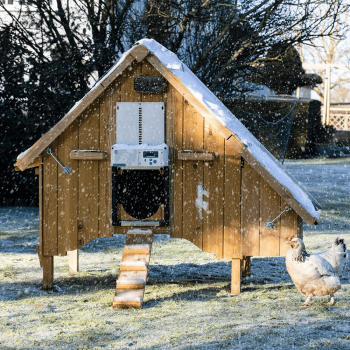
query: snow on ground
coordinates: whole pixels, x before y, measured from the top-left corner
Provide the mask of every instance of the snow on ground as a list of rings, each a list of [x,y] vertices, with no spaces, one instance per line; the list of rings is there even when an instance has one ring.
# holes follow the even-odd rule
[[[322,301],[326,298],[316,298],[314,303],[309,309],[298,309],[304,299],[296,290],[285,269],[284,258],[253,258],[252,263],[252,276],[244,280],[241,295],[230,297],[230,263],[228,259],[218,260],[211,254],[204,253],[187,241],[158,236],[152,248],[151,266],[147,285],[143,310],[115,310],[111,307],[125,236],[94,240],[80,251],[80,272],[74,276],[68,276],[68,257],[55,257],[55,291],[47,293],[41,290],[41,271],[35,249],[38,239],[38,210],[34,208],[0,208],[0,348],[11,349],[240,349],[350,349],[350,327],[349,323],[350,301],[350,270],[348,265],[342,275],[342,289],[337,293],[338,303],[332,308],[323,306]],[[341,235],[350,246],[350,171],[350,160],[310,160],[306,161],[286,161],[286,167],[316,198],[323,206],[320,224],[315,227],[304,226],[306,247],[312,252],[328,249],[336,236]]]

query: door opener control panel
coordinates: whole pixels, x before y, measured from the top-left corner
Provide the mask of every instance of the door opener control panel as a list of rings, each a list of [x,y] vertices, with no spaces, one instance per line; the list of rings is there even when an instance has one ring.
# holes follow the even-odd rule
[[[152,166],[163,165],[164,163],[163,156],[163,152],[161,151],[142,151],[138,153],[141,160],[141,164]]]
[[[124,145],[116,144],[112,146],[111,159],[111,166],[131,169],[148,168],[158,168],[168,166],[168,156],[169,150],[167,144],[157,145],[138,145],[133,146],[131,145]]]

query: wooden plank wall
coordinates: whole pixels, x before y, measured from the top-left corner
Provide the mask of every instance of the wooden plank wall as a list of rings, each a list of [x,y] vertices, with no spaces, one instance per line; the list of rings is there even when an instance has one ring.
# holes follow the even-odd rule
[[[227,141],[225,141],[224,188],[225,188],[224,197],[224,242],[223,257],[241,258],[241,178],[242,174],[241,169],[241,155],[231,146],[227,145]]]
[[[138,64],[135,60],[130,69],[126,69],[120,77],[62,134],[50,146],[53,153],[64,166],[68,165],[73,171],[68,175],[63,174],[62,169],[53,158],[45,153],[43,157],[43,220],[42,247],[44,256],[66,255],[67,251],[74,250],[81,247],[97,237],[110,237],[114,233],[124,233],[127,228],[113,227],[111,219],[112,201],[112,174],[110,164],[110,148],[116,141],[116,102],[167,102],[167,95],[172,94],[170,85],[162,94],[140,94],[133,90],[133,79],[139,75],[160,75],[147,61]],[[69,154],[72,149],[105,150],[108,154],[108,159],[102,161],[76,160],[71,160]],[[159,211],[148,220],[161,220],[164,216],[164,209],[162,206]],[[173,130],[174,120],[166,128],[167,138],[174,138]],[[122,219],[133,220],[124,211]]]
[[[198,188],[203,186],[203,161],[183,161],[183,181],[182,185],[183,189],[183,224],[183,238],[187,239],[201,249],[203,248],[203,216],[202,211],[196,209],[197,204]],[[189,150],[203,152],[204,148],[203,136],[204,128],[204,118],[191,106],[186,101],[184,107],[183,130],[183,150]]]
[[[277,220],[275,224],[277,230],[268,230],[264,225],[267,220],[273,220],[285,208],[286,204],[281,198],[251,166],[246,161],[242,161],[241,157],[233,147],[175,90],[172,99],[174,114],[174,153],[183,150],[189,150],[197,152],[214,152],[217,156],[213,162],[199,161],[182,161],[175,158],[174,163],[174,223],[172,233],[172,237],[187,239],[206,252],[213,253],[219,258],[240,258],[244,256],[276,256],[285,255],[287,247],[285,243],[297,230],[297,216],[294,211],[290,211]],[[198,197],[198,186],[203,186],[202,198]],[[196,204],[199,199],[204,209],[199,210]]]
[[[216,254],[217,258],[223,258],[224,232],[224,195],[225,191],[224,184],[224,173],[225,175],[224,165],[225,139],[221,136],[217,130],[213,128],[207,121],[205,121],[204,130],[204,151],[213,152],[218,156],[216,160],[212,162],[204,162],[204,176],[203,187],[207,190],[209,194],[206,199],[208,204],[208,209],[203,211],[203,249],[204,251]]]
[[[261,196],[260,203],[261,201],[260,216],[260,255],[265,256],[278,256],[280,252],[279,253],[280,239],[280,231],[281,227],[280,223],[281,217],[274,222],[276,229],[269,229],[264,225],[267,220],[272,220],[280,214],[281,210],[281,198],[271,187],[264,179],[260,177],[261,181],[260,186]]]
[[[59,159],[64,166],[68,165],[73,170],[69,175],[65,175],[62,171],[60,167],[58,167],[58,255],[65,255],[67,250],[68,251],[76,249],[78,237],[77,221],[78,211],[78,176],[79,162],[70,159],[69,154],[72,149],[78,149],[79,147],[78,143],[79,139],[78,135],[79,131],[79,122],[77,119],[68,129],[68,130],[59,137],[58,156]]]
[[[58,255],[58,164],[52,157],[45,152],[43,156],[43,255],[50,256]],[[57,139],[49,146],[53,154],[57,155],[58,145]]]
[[[111,195],[111,171],[109,158],[103,161],[73,160],[68,157],[72,149],[109,150],[115,127],[111,123],[113,111],[112,105],[116,90],[120,89],[120,79],[118,80],[103,94],[62,134],[50,146],[54,154],[64,166],[68,165],[72,170],[69,175],[64,174],[61,168],[53,158],[45,153],[43,159],[43,255],[66,255],[68,251],[74,250],[81,247],[97,237],[108,237],[113,235],[113,229],[111,223]]]
[[[112,201],[111,203],[112,175],[110,164],[110,148],[116,141],[116,102],[164,102],[166,119],[165,124],[166,143],[170,146],[170,192],[171,203],[170,216],[172,237],[185,238],[206,252],[213,253],[219,258],[240,258],[244,256],[275,256],[284,255],[287,250],[286,241],[297,235],[298,217],[295,212],[291,211],[283,215],[276,223],[277,230],[267,230],[264,225],[266,220],[273,220],[287,205],[246,161],[242,168],[241,157],[229,143],[169,84],[163,93],[155,94],[140,94],[133,90],[134,77],[141,75],[160,75],[146,60],[141,63],[135,61],[61,136],[50,145],[52,151],[59,159],[63,165],[67,165],[73,170],[69,175],[65,175],[54,159],[46,154],[43,155],[42,202],[43,223],[42,244],[43,254],[47,256],[58,255],[65,255],[67,251],[76,249],[98,237],[108,237],[115,233],[125,233],[126,227],[112,227],[111,220]],[[69,154],[72,149],[99,149],[108,152],[108,159],[101,161],[71,160]],[[215,152],[216,158],[213,162],[177,160],[177,153],[182,150],[190,150],[198,152]],[[164,207],[160,209],[150,220],[161,220],[164,215]],[[121,211],[122,219],[132,220],[125,212]],[[164,232],[164,228],[158,228],[160,232]]]
[[[183,149],[182,139],[183,137],[183,122],[184,104],[184,100],[180,93],[174,89],[172,96],[173,100],[174,118],[174,158],[173,156],[174,166],[173,172],[174,180],[174,202],[172,203],[173,213],[173,218],[172,237],[177,238],[182,238],[183,236],[182,230],[183,220],[183,161],[179,160],[177,156],[178,151]]]
[[[302,238],[303,233],[301,228],[299,232],[298,226],[298,222],[303,220],[293,211],[288,211],[281,216],[280,245],[280,255],[285,256],[290,246],[285,243],[296,237]],[[281,210],[284,210],[288,205],[282,198],[281,201]]]
[[[110,194],[112,191],[112,170],[110,166],[110,152],[108,152],[108,156],[106,161],[98,161],[99,171],[99,205],[98,209],[99,227],[98,237],[108,237],[113,234],[112,223],[110,214],[112,210],[112,199]],[[120,79],[117,79],[115,85],[105,91],[100,97],[100,108],[99,139],[100,150],[106,150],[110,149],[114,138],[115,125],[113,116],[113,98],[115,91],[120,92]]]
[[[99,177],[98,161],[86,160],[79,160],[79,171],[78,214],[79,227],[78,236],[79,245],[83,245],[97,237],[98,233],[98,225]],[[92,149],[95,150],[99,150],[99,100],[96,100],[89,108],[79,119],[79,149],[84,150]]]

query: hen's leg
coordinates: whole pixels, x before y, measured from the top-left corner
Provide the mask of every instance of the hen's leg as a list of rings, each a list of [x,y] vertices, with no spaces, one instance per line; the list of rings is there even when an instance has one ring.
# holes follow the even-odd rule
[[[335,299],[334,294],[330,294],[331,299],[329,303],[323,303],[329,306],[334,306],[336,302],[335,303]]]
[[[310,300],[311,302],[312,296],[308,296],[305,302],[301,305],[300,306],[301,308],[305,308],[311,305]]]

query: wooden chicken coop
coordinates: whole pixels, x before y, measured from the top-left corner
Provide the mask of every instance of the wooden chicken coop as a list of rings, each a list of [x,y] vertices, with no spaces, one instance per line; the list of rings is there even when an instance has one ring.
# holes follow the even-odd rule
[[[134,245],[134,254],[147,254],[149,259],[152,234],[169,233],[171,237],[187,239],[205,252],[214,253],[216,258],[232,258],[232,293],[239,293],[242,267],[252,256],[284,256],[287,250],[286,241],[302,234],[302,220],[311,225],[319,220],[321,206],[249,132],[235,117],[175,55],[153,40],[143,39],[125,53],[122,57],[90,92],[80,101],[47,133],[30,148],[19,156],[15,165],[19,171],[37,166],[39,178],[40,241],[37,250],[44,273],[43,288],[53,287],[53,256],[70,254],[70,272],[78,271],[78,249],[98,237],[108,237],[129,232],[135,239],[127,238],[127,245]],[[148,261],[137,269],[146,271],[138,280],[146,279]],[[132,263],[126,258],[124,270]],[[145,240],[139,237],[145,229]],[[125,246],[124,255],[131,251]],[[125,284],[129,278],[124,276]]]

